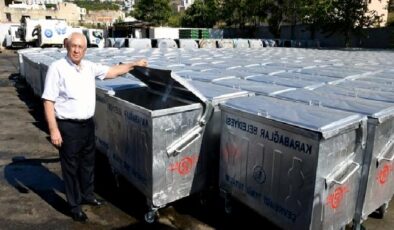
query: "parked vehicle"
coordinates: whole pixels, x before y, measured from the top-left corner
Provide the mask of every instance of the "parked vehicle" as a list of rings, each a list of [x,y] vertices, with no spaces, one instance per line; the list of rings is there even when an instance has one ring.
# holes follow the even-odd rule
[[[37,35],[36,46],[40,47],[49,46],[55,46],[62,47],[63,45],[64,39],[68,37],[71,32],[71,27],[67,25],[66,20],[50,19],[48,20],[42,21],[36,26],[35,31],[32,35]]]
[[[105,40],[103,34],[104,36],[104,31],[101,29],[84,29],[83,32],[87,39],[88,45],[88,47],[94,47],[103,48],[104,46]]]
[[[5,37],[5,46],[8,48],[20,47],[24,47],[25,46],[25,42],[23,41],[22,32],[22,27],[19,25],[10,25],[9,30],[8,28],[8,33]]]

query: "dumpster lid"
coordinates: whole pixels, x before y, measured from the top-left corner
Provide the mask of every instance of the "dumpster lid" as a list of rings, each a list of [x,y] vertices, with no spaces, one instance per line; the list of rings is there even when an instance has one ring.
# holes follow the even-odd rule
[[[329,108],[338,109],[351,112],[354,112],[369,116],[369,117],[378,119],[379,122],[383,122],[384,120],[394,116],[394,105],[390,103],[378,101],[374,101],[360,98],[350,97],[345,96],[341,95],[332,95],[324,94],[309,90],[301,89],[297,89],[297,90],[285,92],[277,95],[276,96],[283,99],[290,100],[300,101],[306,103],[310,105],[314,105],[321,106]]]
[[[242,97],[247,96],[254,95],[254,93],[243,90],[231,88],[210,83],[199,81],[189,81],[187,82],[191,85],[214,105],[216,105],[222,102],[231,98]]]
[[[231,108],[266,118],[272,120],[321,133],[323,138],[329,138],[340,133],[344,130],[357,126],[364,118],[362,115],[328,108],[313,106],[309,106],[302,103],[298,103],[265,96],[257,96],[251,97],[233,99],[221,104],[222,109]]]
[[[96,80],[96,87],[103,90],[107,91],[109,93],[113,91],[114,95],[116,90],[121,90],[135,88],[146,86],[142,82],[136,79],[135,80],[124,77],[119,77],[117,78],[105,80]]]
[[[379,101],[390,102],[390,103],[394,102],[394,93],[372,90],[356,88],[350,89],[352,88],[342,88],[338,86],[335,86],[328,85],[320,87],[319,87],[313,90],[315,91],[330,94],[337,94],[347,96],[362,98],[370,100]]]
[[[187,99],[193,101],[198,101],[203,103],[207,103],[208,99],[192,86],[189,81],[179,76],[170,70],[157,69],[146,67],[136,67],[129,72],[140,80],[146,84],[152,89],[164,93],[162,94],[166,97],[170,95],[180,98]]]
[[[213,84],[221,85],[229,87],[236,89],[240,89],[249,91],[265,95],[273,95],[291,90],[295,90],[295,88],[283,86],[281,85],[277,85],[261,82],[257,82],[245,80],[243,79],[236,78],[234,79],[224,79],[217,81],[213,82]]]

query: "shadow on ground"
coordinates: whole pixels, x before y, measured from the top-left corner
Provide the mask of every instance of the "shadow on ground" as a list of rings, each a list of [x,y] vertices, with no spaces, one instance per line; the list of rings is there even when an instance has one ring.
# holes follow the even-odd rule
[[[4,173],[7,182],[15,188],[19,193],[25,193],[34,192],[55,209],[59,212],[69,216],[68,206],[65,200],[56,193],[57,192],[64,193],[64,187],[63,180],[42,164],[45,163],[58,163],[60,158],[46,159],[27,159],[23,156],[13,157],[12,163],[5,166]]]
[[[29,108],[28,113],[34,118],[35,122],[33,123],[36,127],[45,132],[48,133],[48,131],[46,123],[44,114],[42,101],[40,97],[36,96],[33,91],[28,85],[23,77],[22,77],[18,74],[13,74],[9,76],[9,81],[12,82],[18,94],[18,98]]]

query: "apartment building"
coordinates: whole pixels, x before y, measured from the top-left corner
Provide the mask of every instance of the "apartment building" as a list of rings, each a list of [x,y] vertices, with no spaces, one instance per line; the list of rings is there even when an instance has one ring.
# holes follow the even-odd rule
[[[77,26],[81,23],[88,24],[93,24],[110,25],[116,20],[120,18],[125,18],[125,13],[121,11],[114,11],[106,10],[87,12],[85,8],[81,8],[76,5],[77,4],[66,2],[56,4],[56,7],[48,9],[42,8],[33,8],[28,5],[24,7],[1,7],[2,12],[0,11],[2,18],[0,18],[1,22],[12,22],[16,23],[21,21],[22,16],[27,15],[34,19],[50,18],[59,19],[65,19],[69,24],[73,26]],[[0,2],[4,2],[4,0],[0,0]]]

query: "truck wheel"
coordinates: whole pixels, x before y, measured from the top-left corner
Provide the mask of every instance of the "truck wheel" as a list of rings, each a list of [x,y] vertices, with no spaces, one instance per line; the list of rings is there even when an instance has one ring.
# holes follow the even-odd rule
[[[144,216],[145,221],[150,224],[154,223],[157,215],[156,212],[157,211],[152,211],[154,210],[147,212]]]

